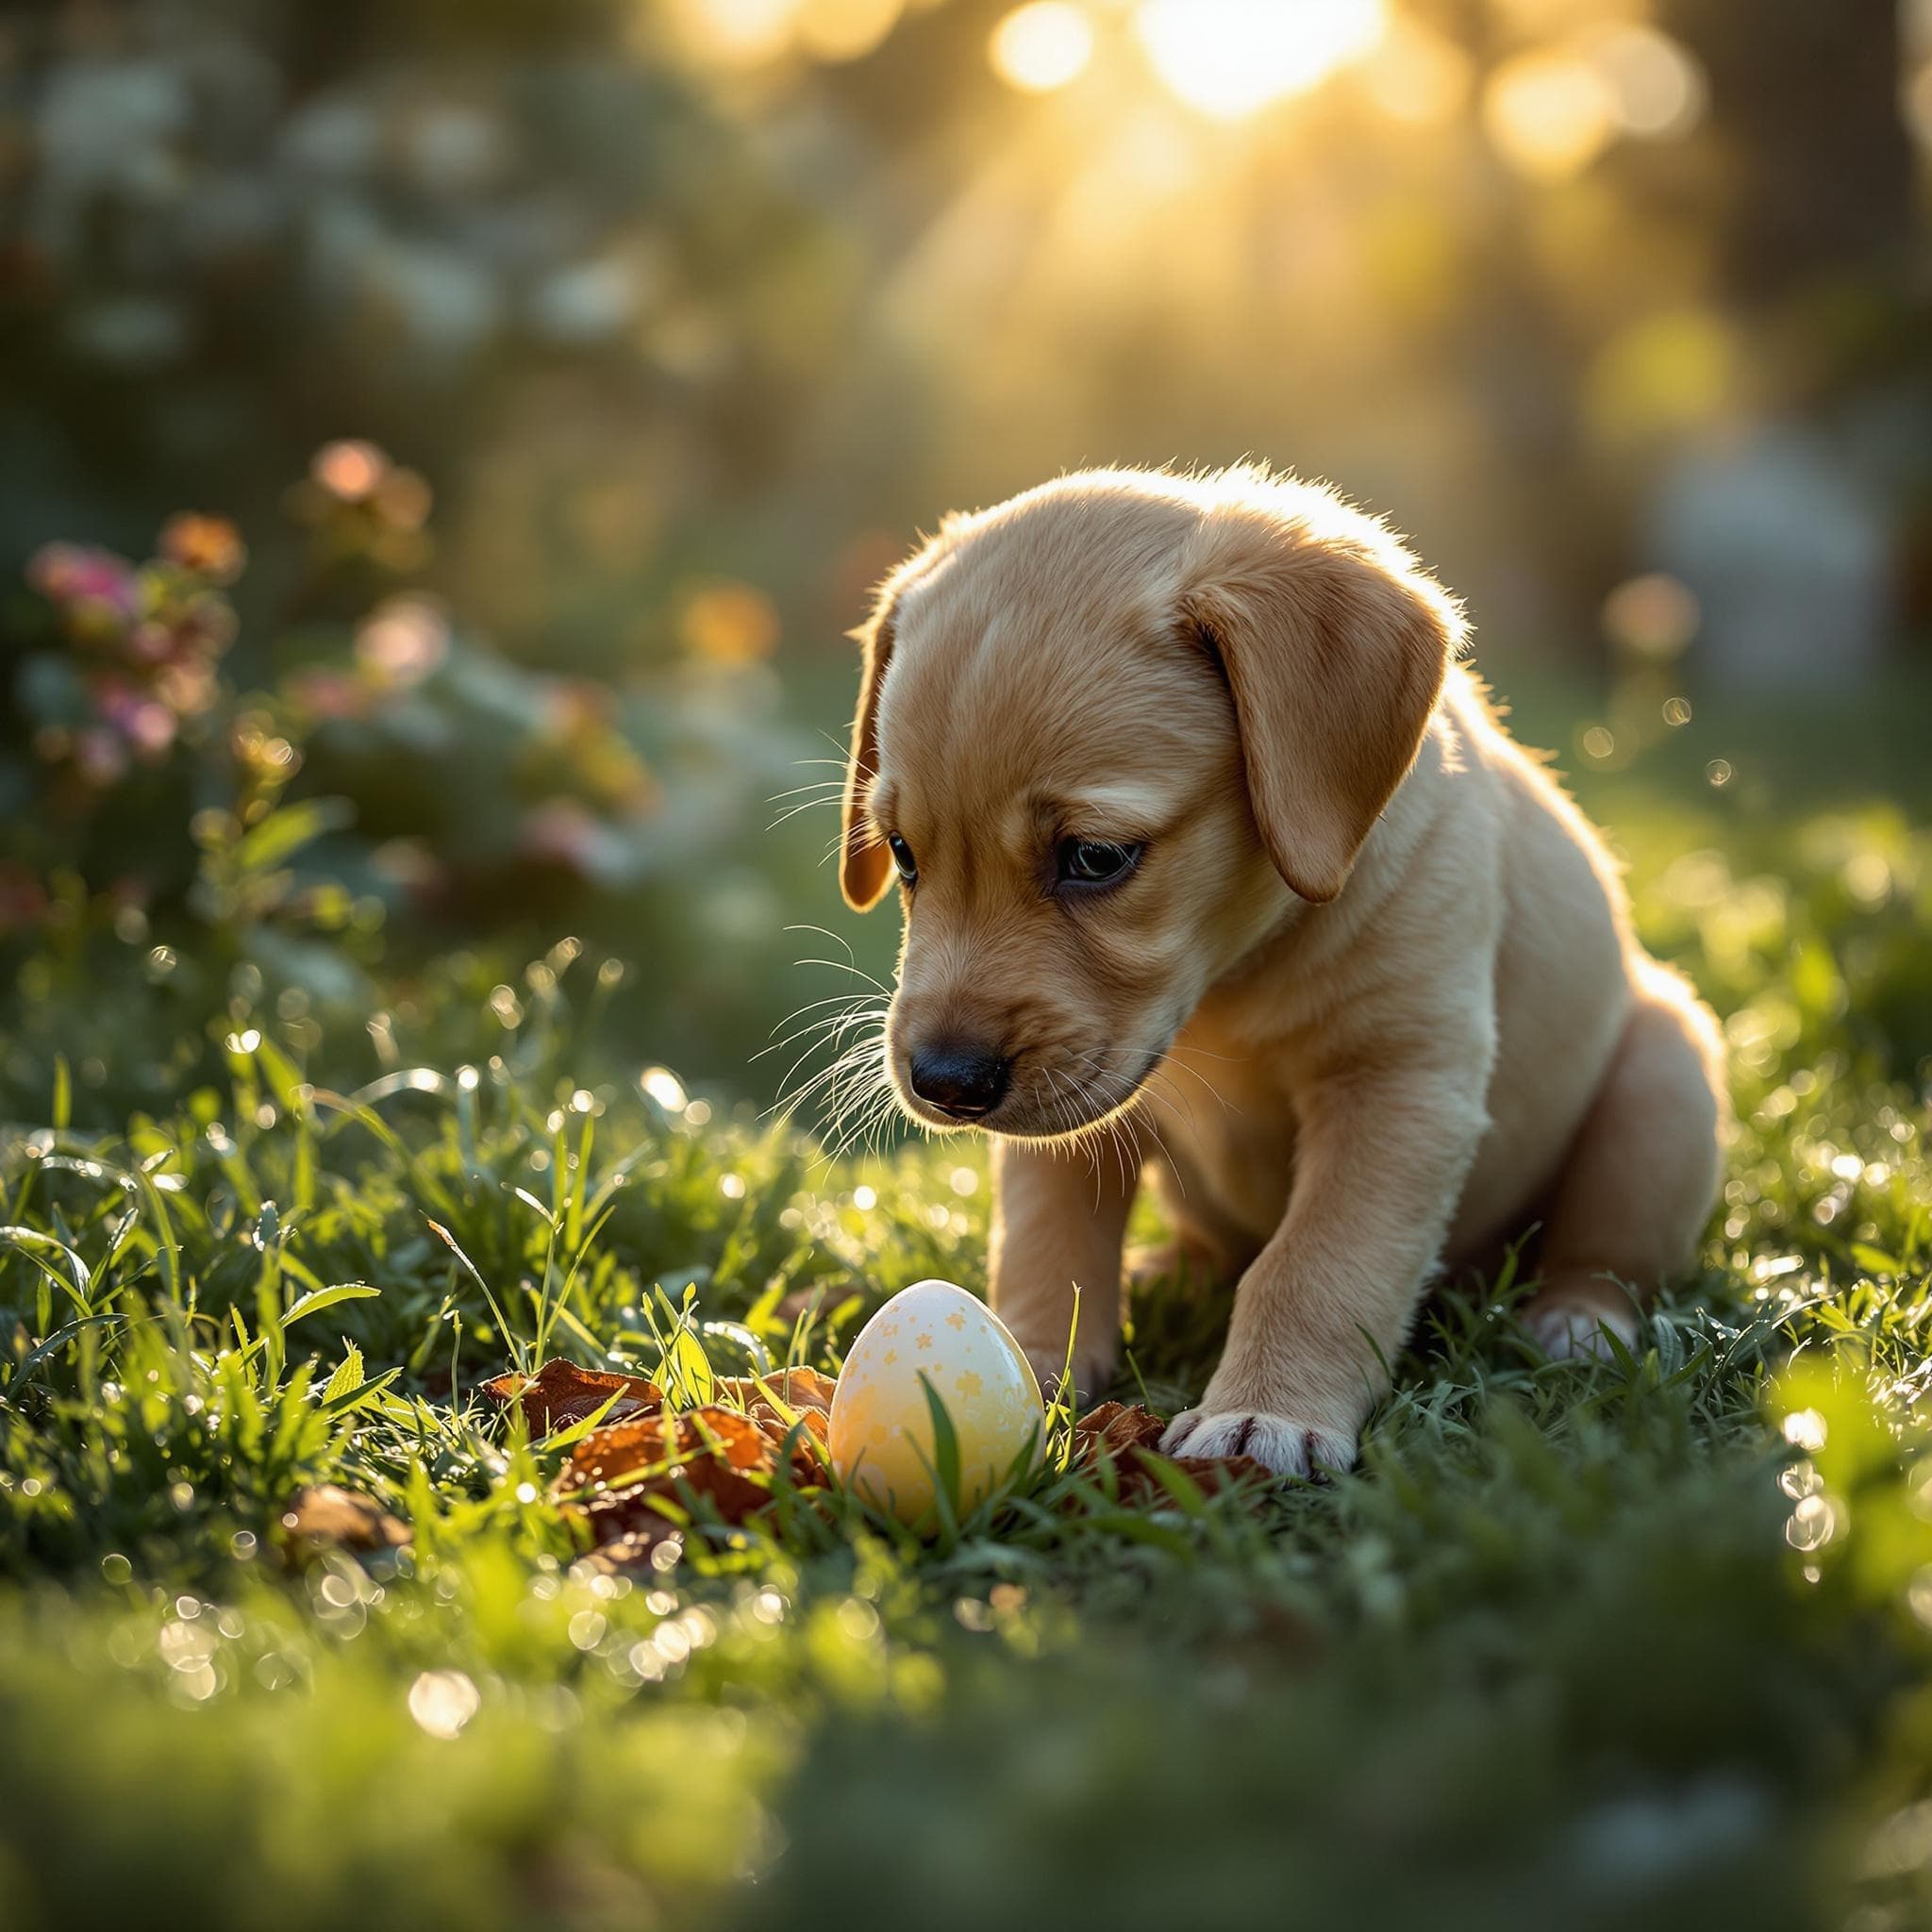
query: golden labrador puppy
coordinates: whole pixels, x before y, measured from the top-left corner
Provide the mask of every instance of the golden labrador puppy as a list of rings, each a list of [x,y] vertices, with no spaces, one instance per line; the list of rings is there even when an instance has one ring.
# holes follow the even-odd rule
[[[1634,1340],[1638,1295],[1690,1262],[1718,1188],[1725,1106],[1720,1038],[1710,1012],[1636,942],[1615,863],[1540,761],[1514,744],[1457,655],[1466,633],[1457,605],[1389,531],[1324,491],[1245,468],[1205,477],[1107,471],[1070,476],[945,525],[884,584],[869,625],[845,792],[841,887],[858,908],[900,883],[906,929],[885,1043],[891,1077],[908,1112],[933,1127],[980,1126],[996,1136],[991,1298],[1038,1366],[1058,1373],[1078,1305],[1073,1375],[1083,1391],[1104,1386],[1117,1362],[1124,1228],[1143,1170],[1154,1179],[1190,1264],[1240,1276],[1225,1351],[1199,1406],[1172,1424],[1165,1446],[1195,1455],[1250,1454],[1280,1473],[1345,1467],[1433,1274],[1541,1221],[1541,1290],[1526,1307],[1532,1333],[1557,1354],[1600,1346],[1599,1324]]]

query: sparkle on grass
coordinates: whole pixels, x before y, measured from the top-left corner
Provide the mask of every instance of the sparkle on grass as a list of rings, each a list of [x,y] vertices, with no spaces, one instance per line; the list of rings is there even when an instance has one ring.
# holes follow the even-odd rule
[[[1790,1413],[1784,1418],[1783,1430],[1786,1441],[1810,1454],[1816,1454],[1824,1447],[1827,1430],[1824,1417],[1815,1409],[1807,1408]]]
[[[480,1694],[473,1681],[460,1671],[441,1670],[423,1673],[413,1682],[408,1699],[410,1714],[419,1726],[430,1736],[445,1740],[457,1737],[475,1715],[480,1706]]]

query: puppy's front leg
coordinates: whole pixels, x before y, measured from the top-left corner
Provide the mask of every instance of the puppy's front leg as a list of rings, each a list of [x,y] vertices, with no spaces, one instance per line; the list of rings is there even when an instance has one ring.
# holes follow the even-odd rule
[[[1280,1474],[1306,1474],[1317,1466],[1342,1469],[1354,1463],[1361,1423],[1388,1382],[1387,1369],[1405,1339],[1425,1279],[1437,1259],[1487,1121],[1481,1103],[1488,1073],[1486,1053],[1459,1066],[1331,1074],[1300,1097],[1296,1173],[1286,1219],[1240,1283],[1224,1355],[1198,1407],[1174,1419],[1162,1447],[1194,1456],[1250,1455]]]
[[[1054,1147],[1003,1140],[995,1141],[992,1160],[995,1190],[990,1265],[992,1306],[1019,1341],[1049,1392],[1066,1364],[1069,1335],[1074,1334],[1073,1378],[1076,1391],[1094,1394],[1111,1379],[1118,1358],[1122,1252],[1126,1221],[1140,1175],[1140,1156],[1126,1145]],[[1074,1327],[1075,1284],[1079,1289],[1077,1331]]]

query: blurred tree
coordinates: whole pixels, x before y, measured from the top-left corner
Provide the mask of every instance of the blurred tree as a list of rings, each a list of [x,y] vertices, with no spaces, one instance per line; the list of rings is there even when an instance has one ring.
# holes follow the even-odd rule
[[[1659,17],[1694,50],[1709,74],[1712,125],[1731,150],[1730,204],[1718,242],[1729,285],[1746,298],[1777,298],[1823,278],[1870,279],[1901,261],[1921,232],[1916,160],[1898,103],[1900,92],[1900,7],[1889,0],[1663,0]]]

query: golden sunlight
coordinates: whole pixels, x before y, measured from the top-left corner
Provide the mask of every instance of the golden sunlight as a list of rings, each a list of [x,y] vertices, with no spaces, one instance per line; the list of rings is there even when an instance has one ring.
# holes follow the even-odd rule
[[[1025,92],[1046,92],[1068,84],[1086,68],[1092,55],[1094,38],[1091,23],[1083,8],[1065,0],[1032,0],[1002,18],[989,42],[989,56],[995,72],[1008,84]]]
[[[675,32],[694,53],[724,67],[750,67],[774,59],[783,53],[790,42],[793,23],[794,0],[676,0],[669,14]]]
[[[885,40],[898,21],[902,0],[804,0],[797,9],[794,31],[799,46],[814,58],[830,62],[852,61],[871,52]]]
[[[1362,73],[1369,97],[1392,119],[1417,127],[1446,123],[1463,109],[1474,86],[1474,64],[1470,56],[1445,36],[1414,18],[1398,17]]]
[[[1559,180],[1581,171],[1609,144],[1616,131],[1617,99],[1602,74],[1587,60],[1564,52],[1537,52],[1521,55],[1504,63],[1491,77],[1482,103],[1483,124],[1495,148],[1523,175],[1536,179]]]
[[[1135,17],[1135,30],[1159,78],[1181,101],[1215,118],[1235,119],[1254,112],[1274,101],[1310,90],[1342,67],[1369,54],[1380,41],[1386,25],[1383,0],[1143,0]]]

